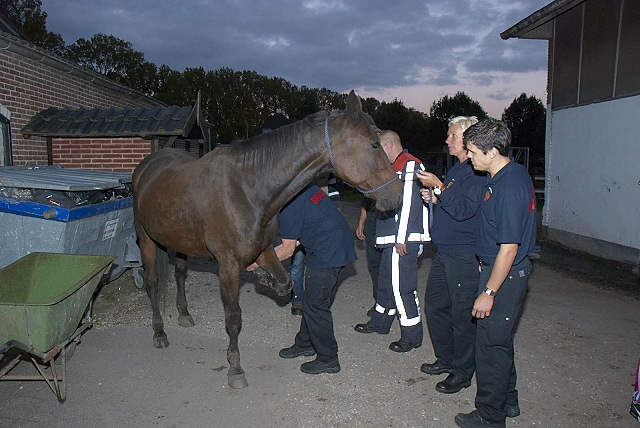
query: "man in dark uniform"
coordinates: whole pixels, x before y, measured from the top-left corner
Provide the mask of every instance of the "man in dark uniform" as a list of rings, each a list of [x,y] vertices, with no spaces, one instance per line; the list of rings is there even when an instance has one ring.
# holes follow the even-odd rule
[[[449,373],[448,377],[436,385],[436,391],[444,393],[455,393],[470,386],[475,369],[475,342],[476,324],[470,313],[477,295],[479,272],[475,250],[479,224],[479,208],[482,197],[482,189],[487,180],[486,173],[475,171],[467,155],[463,137],[463,132],[478,121],[476,117],[459,116],[450,120],[446,142],[450,154],[459,160],[449,169],[443,183],[436,175],[426,172],[418,174],[420,181],[428,189],[422,189],[423,199],[433,201],[433,222],[435,226],[430,235],[437,249],[428,276],[424,305],[431,339],[436,359],[435,363],[426,363],[421,366],[421,371],[431,375]]]
[[[291,304],[291,314],[301,316],[303,309],[304,283],[304,274],[306,263],[306,253],[303,246],[299,245],[296,249],[291,259],[290,269],[289,273],[293,281],[293,286],[290,300]],[[333,202],[337,204],[340,199],[340,194],[337,185],[337,179],[332,173],[327,173],[318,177],[313,183],[317,185],[326,193]]]
[[[480,226],[476,253],[480,261],[481,270],[478,295],[471,314],[477,319],[476,350],[476,368],[477,390],[475,402],[476,410],[456,415],[455,423],[462,428],[491,427],[505,427],[506,414],[519,415],[513,340],[516,320],[521,310],[532,266],[528,256],[534,250],[536,235],[536,214],[533,184],[526,168],[508,156],[512,134],[503,122],[491,118],[480,122],[465,131],[464,136],[469,156],[476,170],[489,172],[490,178],[483,191],[483,200],[480,207]]]
[[[291,358],[317,355],[316,359],[302,364],[300,369],[307,374],[336,373],[340,371],[338,356],[338,347],[334,334],[332,314],[330,310],[339,273],[346,264],[356,259],[353,235],[344,217],[324,191],[312,183],[304,189],[300,194],[281,210],[279,219],[282,244],[274,248],[280,260],[290,258],[299,244],[305,248],[308,257],[305,275],[305,286],[301,324],[293,346],[280,350],[279,355],[283,358]]]

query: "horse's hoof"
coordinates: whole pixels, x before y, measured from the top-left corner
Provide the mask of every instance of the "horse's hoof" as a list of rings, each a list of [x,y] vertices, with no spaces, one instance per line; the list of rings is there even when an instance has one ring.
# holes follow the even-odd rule
[[[275,290],[277,295],[281,297],[290,295],[291,292],[293,288],[293,282],[294,281],[290,280],[288,282],[283,285],[278,285],[273,289]]]
[[[246,374],[242,373],[241,374],[237,374],[233,375],[229,374],[228,377],[228,383],[231,388],[236,389],[240,389],[244,388],[248,386],[248,381],[247,383],[245,375]]]
[[[180,326],[183,327],[192,327],[196,324],[195,323],[191,315],[187,314],[188,315],[179,315],[178,321]]]
[[[258,268],[254,270],[254,274],[256,277],[259,283],[270,288],[274,288],[275,283],[275,279],[267,272],[263,269],[262,268]]]
[[[155,349],[156,348],[161,349],[166,348],[169,346],[169,342],[165,333],[161,333],[163,334],[154,334],[153,341]]]

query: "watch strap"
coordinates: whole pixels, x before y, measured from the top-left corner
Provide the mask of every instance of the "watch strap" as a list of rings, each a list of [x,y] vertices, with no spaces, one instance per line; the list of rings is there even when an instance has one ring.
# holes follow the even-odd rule
[[[498,294],[494,291],[485,286],[483,292],[488,295],[494,297]]]

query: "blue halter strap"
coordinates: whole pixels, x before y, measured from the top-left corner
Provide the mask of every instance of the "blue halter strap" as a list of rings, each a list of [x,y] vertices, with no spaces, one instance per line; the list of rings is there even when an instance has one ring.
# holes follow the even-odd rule
[[[335,172],[335,167],[331,149],[328,128],[328,116],[325,120],[325,139],[331,164]],[[370,190],[364,190],[357,187],[353,186],[348,183],[347,184],[355,188],[360,192],[364,194],[369,194],[377,191],[385,187],[395,181],[399,179],[397,175],[394,178],[378,187]]]

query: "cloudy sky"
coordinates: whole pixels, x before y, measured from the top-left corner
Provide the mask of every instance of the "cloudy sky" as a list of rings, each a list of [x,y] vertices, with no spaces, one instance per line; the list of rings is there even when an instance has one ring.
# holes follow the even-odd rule
[[[546,0],[269,0],[42,0],[42,10],[48,14],[47,29],[62,35],[66,44],[101,33],[114,36],[131,43],[134,50],[143,52],[146,60],[180,71],[187,67],[201,67],[211,70],[227,67],[236,71],[249,70],[271,77],[281,77],[295,85],[329,89],[344,93],[354,88],[359,95],[389,102],[398,99],[408,106],[427,113],[432,103],[443,96],[462,91],[479,102],[490,115],[499,118],[505,108],[522,92],[546,100],[547,41],[538,40],[501,39],[499,34],[550,2]]]

